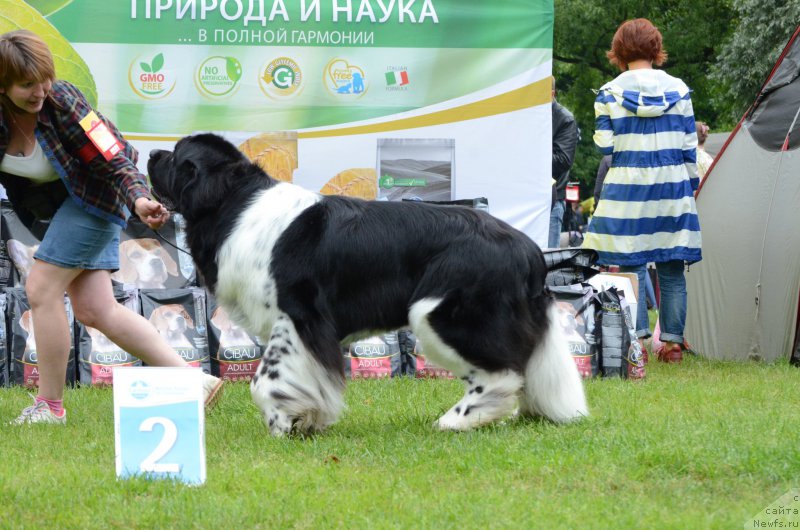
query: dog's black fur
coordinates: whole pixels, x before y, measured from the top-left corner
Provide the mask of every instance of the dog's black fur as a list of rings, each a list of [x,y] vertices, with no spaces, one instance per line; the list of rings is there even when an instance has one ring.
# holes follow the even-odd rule
[[[289,317],[303,346],[334,379],[343,378],[343,360],[339,344],[346,338],[409,326],[411,309],[421,300],[438,300],[434,309],[424,315],[437,340],[424,346],[431,351],[453,349],[461,361],[448,367],[447,359],[436,359],[467,381],[478,373],[495,374],[508,371],[523,377],[532,355],[540,355],[552,323],[548,314],[552,301],[543,288],[547,270],[541,250],[524,234],[486,212],[463,207],[431,205],[417,202],[368,201],[340,196],[316,196],[310,204],[291,210],[297,216],[271,240],[272,248],[237,249],[252,260],[241,273],[269,278],[268,289],[275,288],[277,308],[266,298],[263,309],[271,315]],[[286,184],[273,180],[225,139],[206,133],[181,139],[173,151],[152,151],[148,169],[156,197],[185,217],[187,243],[206,284],[215,291],[220,284],[220,251],[237,230],[270,229],[246,224],[241,219],[262,207],[257,196]],[[585,414],[585,409],[550,414],[535,402],[522,412],[541,413],[561,422]],[[248,329],[251,333],[269,337],[273,329]],[[232,317],[246,311],[243,307],[226,307]],[[239,301],[222,296],[223,305],[237,305]],[[278,371],[265,363],[261,374]],[[320,422],[307,427],[313,431],[326,426]],[[275,318],[269,317],[268,327],[275,325]],[[298,429],[297,418],[289,418]]]

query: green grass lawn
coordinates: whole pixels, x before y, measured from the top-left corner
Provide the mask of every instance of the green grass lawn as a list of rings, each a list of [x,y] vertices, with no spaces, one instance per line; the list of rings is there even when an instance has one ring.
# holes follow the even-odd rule
[[[711,362],[692,357],[679,366],[650,363],[646,381],[596,380],[585,383],[592,416],[576,424],[562,427],[538,420],[514,420],[468,433],[439,433],[432,428],[433,421],[462,395],[458,381],[405,379],[351,382],[347,395],[348,410],[327,433],[308,439],[271,439],[244,384],[230,384],[217,408],[208,415],[206,427],[208,477],[205,486],[190,487],[165,481],[115,480],[113,402],[111,389],[76,389],[67,391],[68,426],[5,426],[31,400],[20,387],[0,391],[0,528],[482,528],[739,528],[787,491],[800,487],[800,408],[798,404],[798,369],[785,363],[765,364]]]

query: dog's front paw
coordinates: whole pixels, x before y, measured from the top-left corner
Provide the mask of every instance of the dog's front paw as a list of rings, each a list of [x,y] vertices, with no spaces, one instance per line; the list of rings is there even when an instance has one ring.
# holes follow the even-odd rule
[[[442,431],[465,431],[474,428],[476,424],[473,419],[463,415],[461,410],[457,408],[453,408],[437,420],[434,425],[437,428]]]
[[[295,421],[286,414],[276,409],[264,412],[264,420],[272,436],[279,437],[290,435],[293,433],[295,426]]]

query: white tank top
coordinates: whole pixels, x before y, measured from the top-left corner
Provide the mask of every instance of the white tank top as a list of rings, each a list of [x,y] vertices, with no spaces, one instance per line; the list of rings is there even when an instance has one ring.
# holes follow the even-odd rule
[[[58,180],[58,175],[50,162],[45,155],[38,141],[35,143],[33,152],[27,156],[11,156],[7,152],[0,162],[0,171],[29,179],[37,183],[44,183]]]

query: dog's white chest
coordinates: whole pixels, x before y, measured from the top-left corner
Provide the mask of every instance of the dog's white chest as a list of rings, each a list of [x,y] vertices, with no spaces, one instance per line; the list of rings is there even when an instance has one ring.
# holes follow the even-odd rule
[[[298,215],[321,199],[319,195],[289,183],[280,183],[256,196],[240,217],[229,237],[221,247],[218,256],[218,279],[216,293],[219,300],[230,312],[231,318],[253,332],[262,333],[270,329],[272,324],[279,314],[275,282],[271,272],[271,265],[273,249],[278,239]]]

